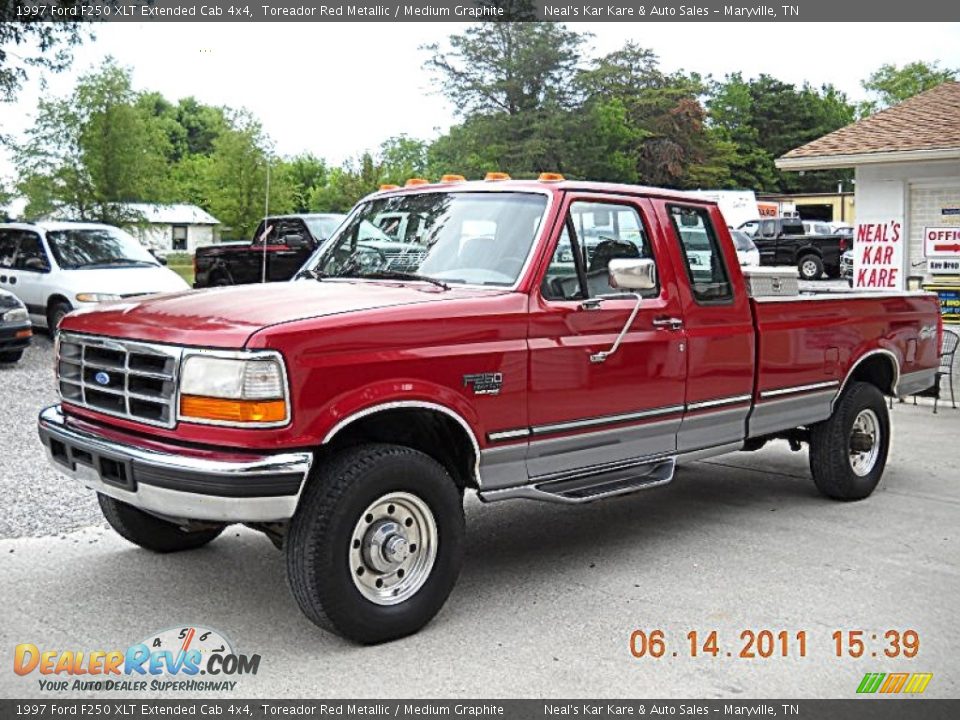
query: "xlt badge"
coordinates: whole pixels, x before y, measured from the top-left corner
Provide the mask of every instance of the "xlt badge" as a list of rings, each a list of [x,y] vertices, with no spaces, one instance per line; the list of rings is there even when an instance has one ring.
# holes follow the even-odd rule
[[[475,395],[494,395],[499,394],[503,380],[503,375],[499,372],[493,373],[484,373],[468,374],[463,376],[463,383],[464,387],[472,385]]]

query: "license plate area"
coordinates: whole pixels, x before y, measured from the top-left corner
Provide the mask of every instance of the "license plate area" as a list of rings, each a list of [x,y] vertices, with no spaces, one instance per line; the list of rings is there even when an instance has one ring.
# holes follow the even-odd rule
[[[53,459],[71,471],[89,477],[91,469],[100,480],[109,485],[132,491],[136,490],[136,483],[133,472],[132,462],[119,457],[87,450],[74,446],[67,442],[50,437],[50,448]]]

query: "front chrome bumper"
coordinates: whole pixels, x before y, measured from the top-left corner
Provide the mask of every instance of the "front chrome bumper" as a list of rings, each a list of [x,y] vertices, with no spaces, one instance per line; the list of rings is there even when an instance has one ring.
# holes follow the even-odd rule
[[[289,452],[274,454],[225,454],[223,458],[211,457],[211,453],[193,454],[186,450],[181,455],[168,446],[161,450],[138,446],[132,441],[119,441],[100,434],[85,424],[70,423],[57,405],[41,411],[37,428],[51,464],[57,471],[76,479],[91,489],[154,514],[173,519],[224,522],[263,522],[287,520],[293,516],[313,460],[311,452]]]

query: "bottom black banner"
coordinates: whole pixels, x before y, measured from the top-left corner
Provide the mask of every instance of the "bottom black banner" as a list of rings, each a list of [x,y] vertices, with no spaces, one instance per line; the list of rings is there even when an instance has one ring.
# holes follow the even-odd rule
[[[495,718],[616,718],[713,717],[764,718],[869,720],[954,719],[960,717],[960,700],[946,700],[861,698],[845,700],[770,700],[748,701],[648,700],[392,700],[361,701],[355,700],[64,700],[0,700],[0,718],[54,718],[58,717],[119,718],[173,717],[188,720],[218,720],[290,718],[397,718],[403,720],[428,717]]]

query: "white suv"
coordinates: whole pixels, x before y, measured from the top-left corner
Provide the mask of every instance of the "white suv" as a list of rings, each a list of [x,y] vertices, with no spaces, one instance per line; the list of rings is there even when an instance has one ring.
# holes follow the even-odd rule
[[[0,223],[0,287],[16,295],[24,304],[33,322],[55,330],[64,315],[77,308],[94,303],[117,300],[130,296],[187,290],[189,286],[180,276],[166,268],[131,235],[116,227],[95,223],[52,222],[48,223]]]

